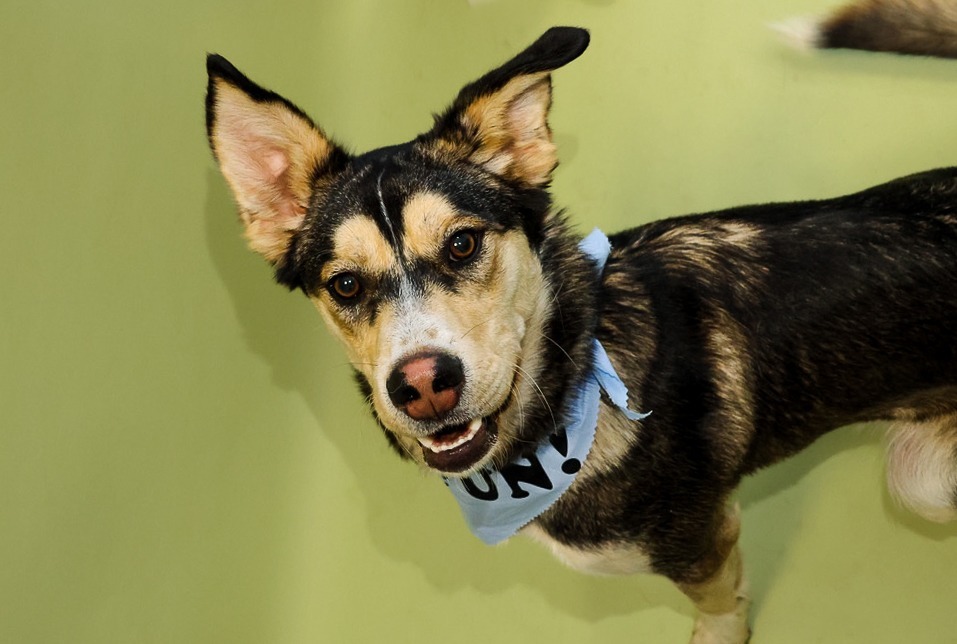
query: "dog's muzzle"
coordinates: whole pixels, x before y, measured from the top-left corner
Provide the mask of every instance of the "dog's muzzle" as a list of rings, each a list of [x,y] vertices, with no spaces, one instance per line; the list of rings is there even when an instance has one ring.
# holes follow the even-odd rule
[[[434,351],[414,354],[400,361],[391,372],[386,383],[389,398],[395,406],[414,421],[442,421],[448,418],[452,423],[417,439],[421,446],[424,460],[430,467],[445,473],[459,473],[469,469],[486,456],[496,442],[497,427],[494,417],[475,418],[461,422],[454,418],[454,412],[459,403],[465,383],[464,367],[460,359],[447,353]]]

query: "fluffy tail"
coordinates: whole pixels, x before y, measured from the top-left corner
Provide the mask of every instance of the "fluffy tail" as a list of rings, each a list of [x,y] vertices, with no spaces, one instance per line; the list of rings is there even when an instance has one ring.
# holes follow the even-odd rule
[[[957,58],[957,0],[857,0],[818,20],[792,20],[775,26],[792,44],[801,48],[845,48],[949,58]]]
[[[940,522],[957,520],[957,416],[951,415],[917,422],[901,422],[891,427],[887,456],[887,480],[890,493],[904,505],[928,519]]]

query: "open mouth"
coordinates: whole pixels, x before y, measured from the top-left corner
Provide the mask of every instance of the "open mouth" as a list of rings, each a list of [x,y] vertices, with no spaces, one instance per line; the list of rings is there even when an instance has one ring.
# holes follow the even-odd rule
[[[427,465],[442,472],[449,473],[458,473],[466,471],[484,458],[495,444],[497,436],[497,428],[494,415],[483,418],[475,418],[470,421],[444,428],[428,436],[418,438]]]

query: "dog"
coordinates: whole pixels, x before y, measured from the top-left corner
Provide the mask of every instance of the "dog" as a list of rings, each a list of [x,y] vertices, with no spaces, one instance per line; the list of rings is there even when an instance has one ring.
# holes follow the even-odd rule
[[[543,543],[564,563],[586,572],[627,574],[648,571],[670,577],[698,608],[692,643],[740,644],[749,638],[747,586],[737,543],[740,521],[730,496],[744,476],[791,456],[833,428],[872,419],[893,422],[887,462],[889,488],[902,502],[933,521],[957,519],[957,168],[930,170],[840,198],[744,207],[667,219],[612,234],[576,235],[547,191],[557,157],[547,119],[552,98],[550,73],[581,56],[590,41],[585,29],[557,26],[504,64],[465,86],[428,131],[407,143],[355,155],[345,151],[292,102],[252,82],[220,55],[208,56],[207,124],[209,143],[237,202],[249,245],[273,265],[278,283],[305,293],[343,344],[374,416],[396,453],[446,480],[476,534],[492,544],[518,532]]]

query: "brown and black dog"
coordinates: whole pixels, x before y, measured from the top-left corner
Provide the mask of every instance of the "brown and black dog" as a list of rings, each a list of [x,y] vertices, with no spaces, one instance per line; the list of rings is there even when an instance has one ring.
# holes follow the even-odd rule
[[[739,516],[728,501],[742,477],[793,454],[835,427],[878,418],[895,422],[888,455],[888,484],[898,499],[933,521],[957,518],[957,168],[929,171],[836,199],[744,207],[659,221],[611,235],[607,259],[584,252],[547,190],[557,159],[548,124],[552,71],[577,58],[589,44],[587,31],[555,27],[510,61],[464,87],[432,129],[407,143],[356,155],[344,151],[291,102],[253,83],[219,55],[208,57],[207,121],[210,144],[238,203],[250,245],[274,265],[278,281],[307,295],[343,342],[374,414],[397,453],[452,482],[465,480],[478,495],[492,493],[490,472],[503,472],[512,497],[521,498],[529,489],[554,487],[534,450],[555,440],[582,406],[584,384],[600,369],[602,353],[632,398],[618,402],[606,380],[592,405],[594,441],[564,474],[574,475],[564,492],[519,528],[577,569],[609,573],[652,571],[670,577],[700,609],[692,642],[739,644],[748,638],[746,586],[738,547]],[[638,418],[627,407],[654,412]]]

